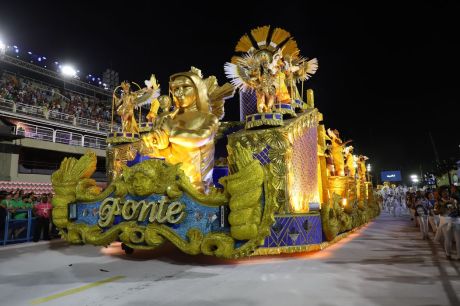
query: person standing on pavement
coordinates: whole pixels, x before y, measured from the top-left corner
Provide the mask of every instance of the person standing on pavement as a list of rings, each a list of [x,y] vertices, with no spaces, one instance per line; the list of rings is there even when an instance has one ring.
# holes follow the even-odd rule
[[[457,201],[451,197],[447,188],[444,188],[441,192],[441,197],[437,204],[435,208],[435,213],[439,214],[440,218],[440,223],[438,229],[436,233],[435,240],[440,241],[442,236],[444,241],[444,247],[447,259],[451,259],[451,253],[453,233],[453,227],[451,214],[457,212]]]
[[[48,196],[43,196],[40,202],[34,206],[34,212],[37,217],[33,237],[33,241],[38,242],[43,231],[43,240],[50,240],[49,234],[50,220],[52,208],[52,204],[49,201]]]

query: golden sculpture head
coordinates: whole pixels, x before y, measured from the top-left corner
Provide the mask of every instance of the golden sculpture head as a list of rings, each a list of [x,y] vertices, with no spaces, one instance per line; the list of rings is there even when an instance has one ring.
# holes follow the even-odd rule
[[[263,64],[268,64],[272,62],[273,56],[272,52],[269,51],[265,49],[263,50],[261,50],[256,53],[255,56],[260,63]]]
[[[180,165],[170,165],[159,159],[152,159],[150,160],[144,161],[129,168],[125,167],[123,171],[123,176],[124,180],[127,184],[128,192],[133,195],[140,196],[146,196],[152,194],[165,194],[168,187],[174,184],[179,175],[178,171]]]
[[[170,77],[170,90],[172,93],[175,105],[180,109],[192,109],[194,106],[199,112],[209,113],[210,111],[208,94],[206,85],[203,80],[200,70],[193,67],[190,72],[183,72],[175,74]]]
[[[169,111],[172,103],[171,98],[167,95],[161,95],[158,99],[158,100],[160,104],[160,108],[164,111]]]
[[[344,153],[345,155],[352,154],[353,154],[353,150],[354,150],[353,146],[348,146],[344,148]]]
[[[121,83],[121,87],[124,93],[128,93],[130,90],[130,83],[126,81],[124,81]]]
[[[364,162],[368,160],[369,158],[368,157],[363,155],[359,155],[358,159],[360,162]]]

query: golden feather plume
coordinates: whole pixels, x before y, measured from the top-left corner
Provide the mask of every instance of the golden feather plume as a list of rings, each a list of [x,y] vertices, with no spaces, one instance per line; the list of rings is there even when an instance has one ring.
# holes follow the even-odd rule
[[[270,26],[262,26],[264,27],[259,27],[251,30],[251,34],[253,38],[254,38],[258,45],[259,46],[266,45],[269,32]]]
[[[231,60],[230,62],[234,64],[238,63],[241,59],[241,57],[237,56],[232,56]]]
[[[292,58],[297,58],[300,51],[298,48],[296,41],[294,39],[290,38],[283,47],[283,56],[289,55]]]
[[[248,35],[246,34],[242,36],[236,46],[235,49],[236,52],[248,52],[253,46],[251,41]]]
[[[290,33],[285,30],[281,28],[275,28],[275,30],[274,30],[271,38],[271,42],[277,45],[278,45],[285,40],[290,37]]]
[[[209,77],[203,80],[207,89],[208,95],[212,95],[211,94],[218,86],[218,82],[216,77],[214,76],[209,76]]]
[[[208,88],[208,93],[210,101],[211,111],[218,119],[222,119],[224,116],[224,106],[225,100],[232,97],[236,88],[232,84],[228,83],[223,84],[222,86],[218,86],[217,79],[213,76],[212,76],[205,80],[205,83]]]
[[[70,158],[66,158],[62,161],[59,169],[52,174],[51,180],[54,185],[58,185],[67,183],[72,182],[76,182],[82,179],[86,179],[90,177],[95,172],[97,159],[95,153],[91,151],[87,151],[80,159]]]

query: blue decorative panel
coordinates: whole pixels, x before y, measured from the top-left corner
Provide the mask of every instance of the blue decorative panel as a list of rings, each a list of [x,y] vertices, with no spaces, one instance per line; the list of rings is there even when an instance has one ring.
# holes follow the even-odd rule
[[[272,227],[270,236],[266,237],[264,244],[264,247],[272,247],[295,246],[323,243],[321,219],[320,215],[291,215],[289,216],[275,216],[276,223]]]
[[[191,228],[197,228],[204,234],[211,232],[228,232],[228,228],[221,227],[221,213],[219,207],[209,207],[198,203],[185,194],[177,201],[185,205],[185,211],[186,215],[183,221],[177,224],[164,224],[169,226],[180,236],[185,239],[187,231]],[[99,208],[102,202],[101,200],[100,202],[88,203],[77,203],[71,205],[76,205],[76,218],[75,223],[81,223],[91,225],[95,225],[98,223],[99,215]],[[131,199],[137,201],[145,200],[147,202],[157,202],[163,197],[159,195],[152,195],[145,197],[127,195],[124,200],[129,200]],[[121,216],[115,216],[114,225],[124,221]],[[149,221],[137,222],[141,225],[147,225]]]

